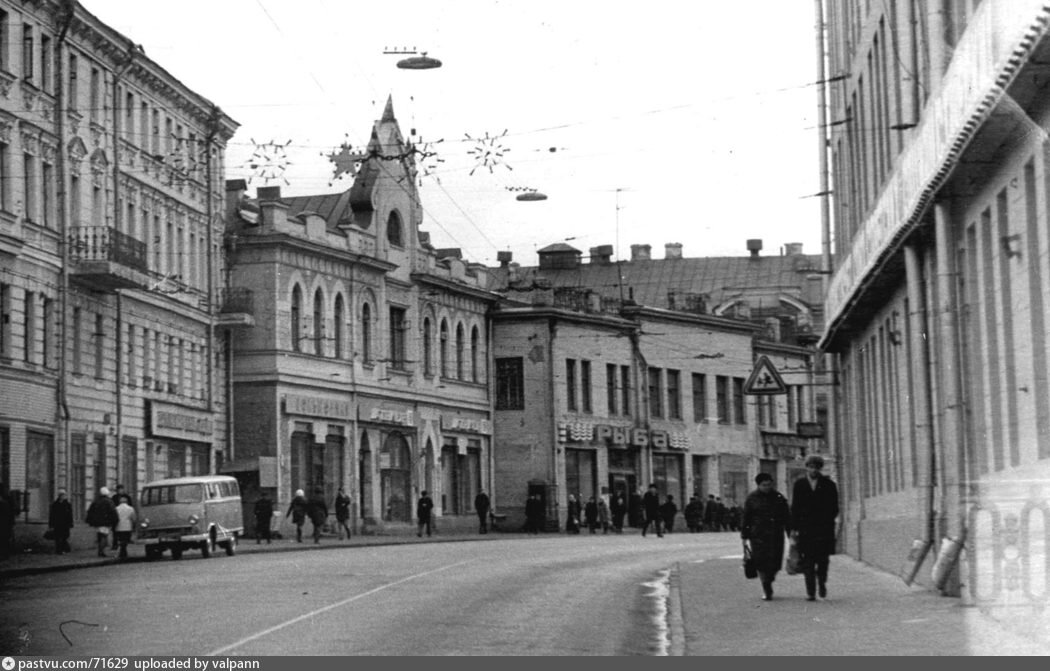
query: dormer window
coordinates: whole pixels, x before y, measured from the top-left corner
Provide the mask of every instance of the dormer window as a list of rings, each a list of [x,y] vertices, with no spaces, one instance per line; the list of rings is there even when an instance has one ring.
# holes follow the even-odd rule
[[[387,223],[386,231],[388,240],[391,245],[399,247],[403,246],[402,222],[399,214],[395,210],[390,212]]]

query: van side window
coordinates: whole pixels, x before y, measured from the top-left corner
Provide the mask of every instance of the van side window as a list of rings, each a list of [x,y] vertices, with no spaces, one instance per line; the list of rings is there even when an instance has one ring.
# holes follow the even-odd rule
[[[220,497],[220,494],[218,490],[218,483],[208,483],[208,497],[211,499],[215,499]]]

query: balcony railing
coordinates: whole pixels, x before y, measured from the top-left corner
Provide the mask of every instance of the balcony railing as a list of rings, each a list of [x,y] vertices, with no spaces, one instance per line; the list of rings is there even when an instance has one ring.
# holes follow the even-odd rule
[[[252,290],[244,288],[227,288],[220,290],[219,303],[220,307],[219,314],[232,314],[237,313],[254,314],[254,300]]]
[[[147,249],[145,243],[115,229],[107,226],[82,226],[73,229],[69,237],[70,258],[75,263],[100,261],[111,262],[141,271],[147,271]]]

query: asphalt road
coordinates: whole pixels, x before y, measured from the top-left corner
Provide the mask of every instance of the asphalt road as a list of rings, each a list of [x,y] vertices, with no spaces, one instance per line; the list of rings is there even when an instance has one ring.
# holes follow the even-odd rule
[[[124,564],[13,579],[0,587],[0,645],[5,650],[23,649],[18,638],[29,643],[21,654],[94,656],[117,655],[643,655],[667,652],[665,600],[668,569],[678,563],[722,556],[739,546],[735,534],[673,534],[663,537],[583,536],[546,536],[493,540],[348,548],[201,558],[198,553],[187,554],[182,560]]]

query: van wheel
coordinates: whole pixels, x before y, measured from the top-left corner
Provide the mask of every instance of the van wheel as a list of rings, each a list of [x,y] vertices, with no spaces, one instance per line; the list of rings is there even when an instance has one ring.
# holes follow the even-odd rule
[[[231,537],[225,544],[225,551],[227,556],[234,556],[236,551],[237,541],[237,537]]]
[[[206,540],[200,544],[200,548],[203,558],[209,558],[211,554],[211,545],[210,541]]]
[[[178,560],[182,558],[183,551],[181,547],[172,547],[171,550],[172,560]]]

